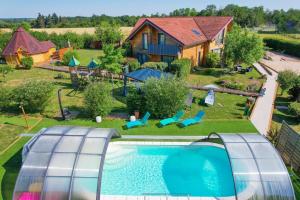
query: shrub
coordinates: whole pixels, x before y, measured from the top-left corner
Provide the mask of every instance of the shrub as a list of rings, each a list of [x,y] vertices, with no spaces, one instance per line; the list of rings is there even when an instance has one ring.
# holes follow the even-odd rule
[[[164,71],[168,66],[168,64],[164,62],[145,62],[142,66],[142,68],[149,68],[156,69],[162,71]]]
[[[12,101],[10,100],[12,100],[11,97],[12,93],[11,89],[10,89],[6,87],[0,87],[0,110],[4,110],[9,107]]]
[[[33,61],[32,57],[28,56],[29,57],[23,57],[21,60],[21,65],[26,69],[31,69],[33,65]]]
[[[77,51],[73,50],[68,50],[70,51],[65,52],[63,56],[63,60],[62,61],[64,65],[68,65],[70,61],[73,56],[77,59],[79,59],[79,55],[78,55]]]
[[[282,95],[284,92],[285,91],[289,89],[292,88],[297,78],[297,74],[295,72],[288,70],[284,70],[286,71],[279,72],[278,77],[278,81],[282,90]]]
[[[160,79],[150,78],[145,83],[143,90],[145,94],[145,110],[149,111],[153,117],[159,118],[163,118],[172,116],[179,110],[184,108],[186,96],[188,92],[188,90],[185,85],[185,82],[181,80],[168,78],[164,79]]]
[[[295,80],[291,89],[289,89],[288,93],[291,95],[293,100],[298,100],[296,101],[300,102],[300,76],[298,76]]]
[[[0,65],[0,75],[1,73],[4,78],[9,72],[13,71],[12,67],[11,67],[8,65]]]
[[[243,84],[241,83],[236,82],[232,81],[229,81],[224,83],[224,87],[231,89],[240,90],[244,90],[245,88]]]
[[[29,112],[33,112],[42,111],[51,95],[51,93],[53,90],[53,85],[50,83],[46,81],[39,81],[35,80],[37,81],[30,81],[14,89],[13,94],[13,99],[16,103],[20,105],[21,104],[24,106],[25,110]]]
[[[112,105],[113,101],[111,94],[111,89],[107,84],[101,83],[92,83],[87,86],[84,92],[84,100],[86,109],[88,113],[91,117],[101,116],[105,116],[109,114],[111,112],[113,104]]]
[[[178,76],[176,77],[186,78],[190,72],[191,68],[191,60],[186,58],[182,58],[184,59],[180,59],[174,60],[171,64],[171,72],[175,73]]]
[[[206,59],[206,67],[210,67],[211,68],[219,66],[221,61],[220,55],[214,52],[209,52]]]
[[[300,119],[300,103],[296,102],[294,102],[289,105],[289,110],[291,113],[292,114],[296,116],[299,121]]]
[[[136,92],[131,92],[127,97],[126,99],[127,107],[129,113],[132,114],[135,112],[133,111],[139,111],[141,114],[144,113],[145,100],[144,95],[139,93],[135,91]]]
[[[129,60],[128,63],[129,71],[131,71],[129,72],[134,71],[140,68],[140,64],[137,59],[131,59],[133,60]]]

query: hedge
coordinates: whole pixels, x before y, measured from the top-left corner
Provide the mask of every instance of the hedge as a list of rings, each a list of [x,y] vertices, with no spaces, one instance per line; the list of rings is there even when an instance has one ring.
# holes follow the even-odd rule
[[[190,73],[191,67],[191,60],[186,58],[182,58],[184,59],[179,59],[175,60],[171,63],[171,67],[170,71],[176,74],[178,75],[176,76],[183,78],[188,77],[186,76]]]
[[[297,41],[282,37],[278,36],[267,36],[263,39],[266,45],[276,51],[282,51],[287,54],[298,57],[300,57],[300,40],[298,43]]]
[[[168,66],[168,64],[164,62],[145,62],[142,66],[142,68],[150,68],[159,70],[164,71]]]

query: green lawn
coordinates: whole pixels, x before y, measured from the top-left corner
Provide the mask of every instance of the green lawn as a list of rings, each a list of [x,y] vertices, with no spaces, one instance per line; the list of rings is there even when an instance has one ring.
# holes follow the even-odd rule
[[[287,122],[293,129],[300,133],[300,125],[299,121],[297,121],[296,117],[290,114],[290,112],[286,109],[274,109],[273,117],[272,122],[272,127],[275,128],[280,128],[281,124],[283,120]],[[276,106],[287,106],[292,102],[290,99],[288,94],[286,93],[285,92],[282,96],[280,95],[281,91],[280,88],[279,88],[277,96],[275,103]]]
[[[244,74],[239,73],[231,74],[228,73],[226,68],[202,68],[202,70],[191,73],[188,77],[188,82],[193,85],[198,85],[202,86],[210,84],[217,84],[219,80],[220,81],[224,80],[236,82],[243,84],[245,88],[249,85],[253,84],[257,84],[259,86],[258,89],[263,84],[265,80],[261,78],[261,76],[257,70],[255,69],[248,73]]]
[[[81,49],[77,50],[77,51],[79,55],[79,60],[82,66],[87,66],[89,63],[93,58],[99,61],[98,57],[103,54],[102,50],[96,50],[84,49]]]

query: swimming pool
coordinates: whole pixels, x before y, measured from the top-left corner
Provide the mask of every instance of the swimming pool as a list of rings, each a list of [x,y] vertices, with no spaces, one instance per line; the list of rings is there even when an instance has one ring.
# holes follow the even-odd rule
[[[231,172],[230,164],[225,149],[217,146],[201,145],[187,145],[189,146],[179,145],[174,146],[168,145],[146,145],[118,144],[110,143],[106,156],[102,176],[101,195],[113,195],[136,196],[155,195],[160,196],[164,195],[179,196],[219,197],[235,196],[233,178]]]

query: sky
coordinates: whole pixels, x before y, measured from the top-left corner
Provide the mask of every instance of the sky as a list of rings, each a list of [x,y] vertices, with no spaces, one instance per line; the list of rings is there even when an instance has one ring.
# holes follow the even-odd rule
[[[226,0],[1,0],[0,9],[0,18],[35,18],[39,12],[40,13],[47,15],[54,12],[62,16],[91,16],[94,14],[99,15],[104,14],[112,16],[129,15],[137,15],[159,13],[167,13],[178,8],[196,8],[198,11],[210,4],[215,4],[219,9],[229,4],[234,4],[251,7],[258,6],[263,6],[271,10],[276,9],[282,9],[286,10],[292,8],[300,9],[300,0]]]

